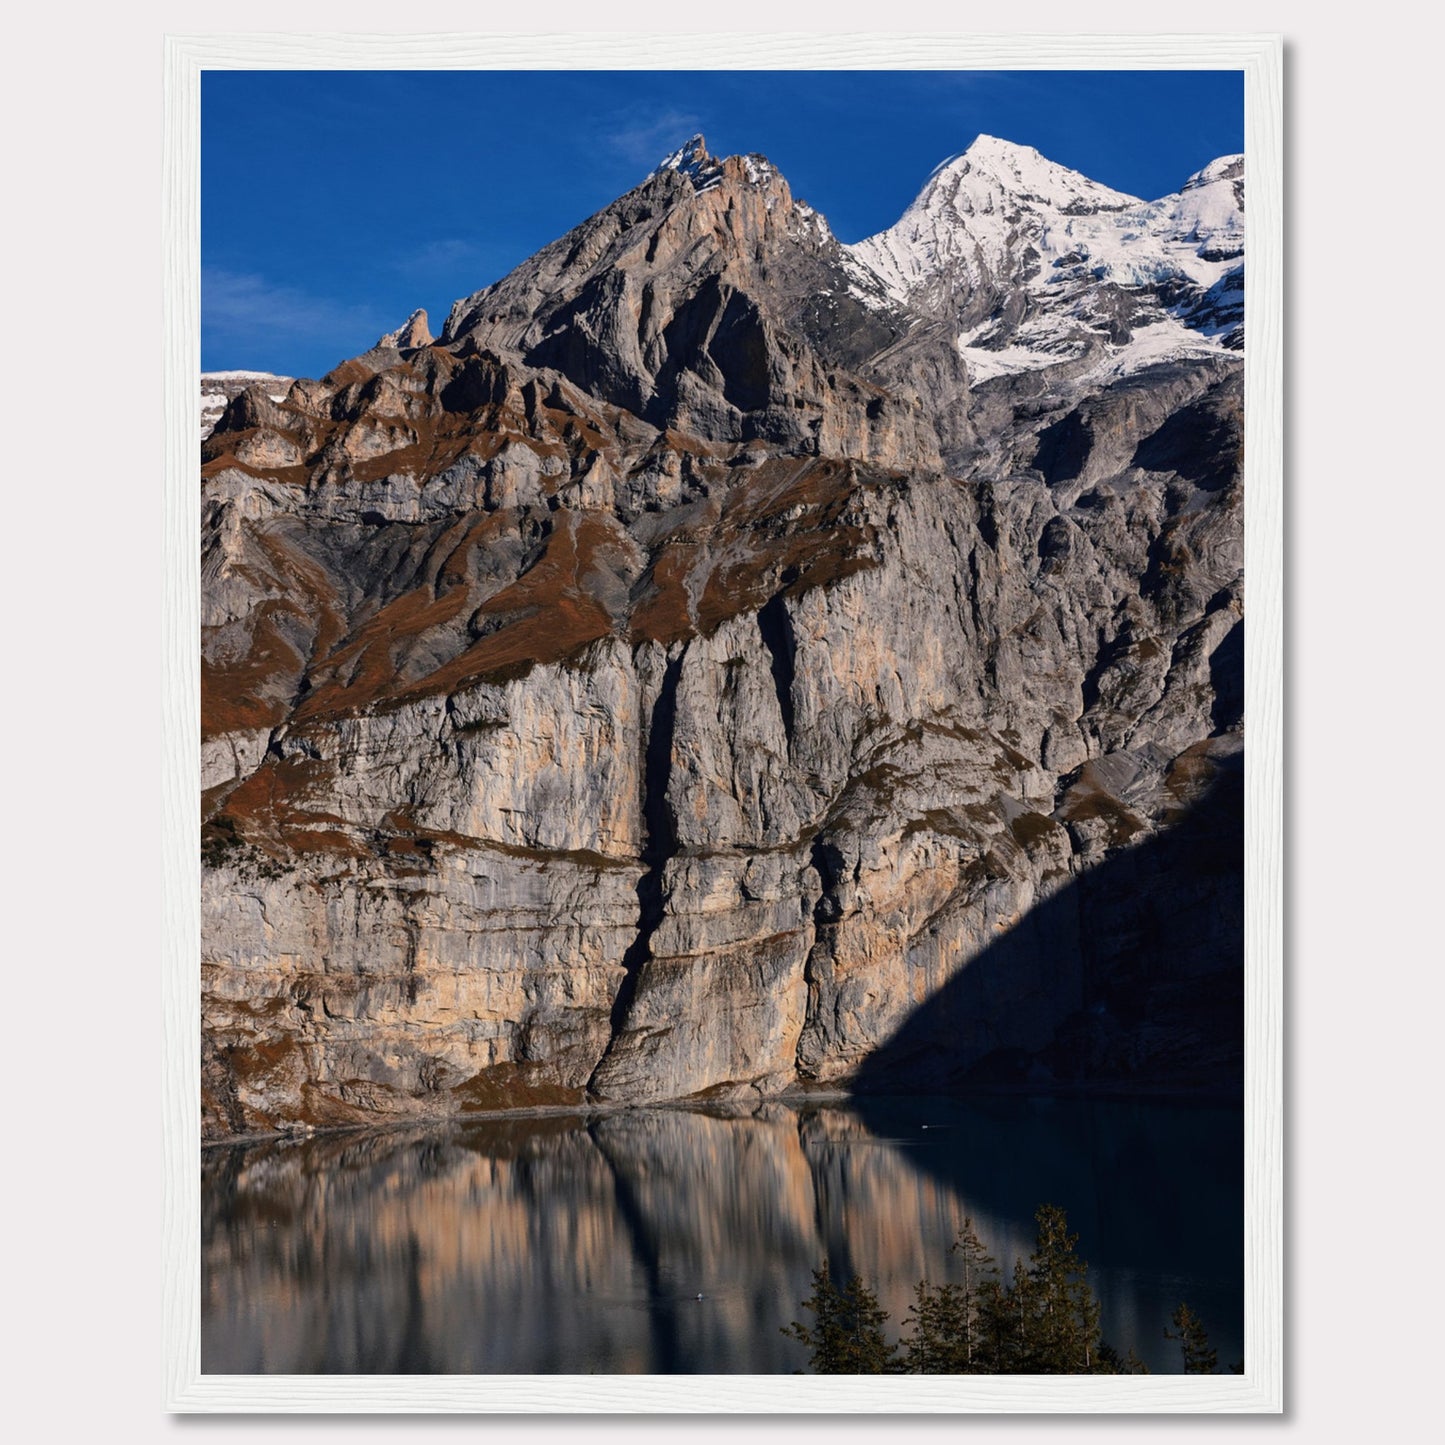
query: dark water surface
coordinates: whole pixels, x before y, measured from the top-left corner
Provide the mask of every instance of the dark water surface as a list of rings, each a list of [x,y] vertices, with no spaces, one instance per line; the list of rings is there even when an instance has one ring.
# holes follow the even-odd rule
[[[862,1273],[899,1323],[920,1277],[953,1278],[948,1247],[967,1214],[1001,1263],[1029,1253],[1038,1203],[1064,1206],[1102,1303],[1105,1338],[1122,1351],[1134,1347],[1156,1372],[1179,1368],[1177,1348],[1161,1332],[1181,1298],[1204,1320],[1223,1366],[1242,1357],[1242,1122],[1239,1110],[1178,1105],[1015,1099],[867,1101],[843,1105],[769,1106],[748,1118],[666,1109],[603,1116],[513,1119],[207,1150],[203,1157],[202,1370],[211,1373],[787,1373],[804,1367],[807,1352],[780,1333],[811,1289],[810,1272],[826,1255],[836,1276]]]

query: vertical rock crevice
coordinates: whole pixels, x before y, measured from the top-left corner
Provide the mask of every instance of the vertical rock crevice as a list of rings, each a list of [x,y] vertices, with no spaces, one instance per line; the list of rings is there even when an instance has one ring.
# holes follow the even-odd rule
[[[760,637],[770,656],[770,667],[788,748],[791,752],[794,737],[795,717],[792,694],[795,670],[796,645],[792,623],[783,593],[778,592],[758,611],[757,618]]]
[[[652,955],[652,939],[664,916],[666,900],[664,882],[667,862],[677,851],[677,826],[668,797],[676,723],[678,685],[687,649],[685,645],[666,665],[648,726],[644,755],[642,815],[646,837],[642,854],[643,871],[637,885],[638,928],[622,959],[624,974],[611,1008],[609,1043],[588,1084],[590,1092],[603,1063],[611,1053],[624,1026],[634,1000],[642,970]]]
[[[810,860],[818,879],[819,892],[813,907],[814,940],[805,961],[803,974],[806,991],[805,1019],[795,1047],[794,1068],[800,1078],[814,1078],[817,1066],[827,1052],[833,1031],[831,1018],[836,999],[833,971],[833,938],[835,926],[842,915],[839,892],[847,864],[842,851],[821,832],[811,841]]]

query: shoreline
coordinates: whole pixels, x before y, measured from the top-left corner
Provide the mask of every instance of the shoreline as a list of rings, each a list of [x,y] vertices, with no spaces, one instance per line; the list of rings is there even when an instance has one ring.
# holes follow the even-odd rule
[[[1160,1087],[1138,1090],[1114,1082],[1050,1087],[999,1084],[950,1090],[886,1091],[861,1092],[844,1089],[793,1089],[751,1100],[741,1097],[707,1099],[695,1097],[628,1103],[599,1102],[392,1116],[346,1124],[302,1125],[199,1140],[200,1151],[334,1137],[473,1124],[494,1120],[609,1117],[621,1114],[669,1110],[677,1112],[743,1116],[767,1105],[845,1104],[862,1111],[871,1103],[931,1099],[961,1102],[1003,1098],[1176,1105],[1244,1109],[1243,1091],[1226,1089],[1186,1090]]]

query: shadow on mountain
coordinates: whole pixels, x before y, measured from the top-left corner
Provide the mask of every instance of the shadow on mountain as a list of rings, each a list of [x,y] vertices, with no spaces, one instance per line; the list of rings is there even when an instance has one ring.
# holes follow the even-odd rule
[[[1243,1085],[1243,753],[1220,760],[1210,786],[1173,826],[1113,855],[1038,905],[914,1011],[862,1065],[852,1087],[859,1094],[997,1090],[1240,1099]],[[1046,974],[1057,980],[1073,1008],[1015,984]],[[1041,970],[1039,949],[1060,950]]]
[[[1153,472],[1172,472],[1210,493],[1220,491],[1238,478],[1243,440],[1242,408],[1236,380],[1232,381],[1173,413],[1154,432],[1139,442],[1129,465]]]

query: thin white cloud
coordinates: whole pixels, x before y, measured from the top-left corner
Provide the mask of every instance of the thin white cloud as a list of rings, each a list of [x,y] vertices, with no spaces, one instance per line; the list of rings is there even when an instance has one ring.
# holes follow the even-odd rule
[[[224,344],[228,351],[254,358],[257,365],[264,366],[269,352],[306,340],[337,347],[339,357],[364,350],[391,323],[372,305],[347,302],[315,294],[293,285],[273,282],[261,275],[205,266],[202,273],[202,322],[209,339]]]
[[[442,237],[428,242],[409,258],[419,265],[432,266],[444,266],[474,259],[481,254],[482,248],[474,241],[456,237]]]
[[[652,167],[701,129],[700,117],[694,113],[669,109],[661,112],[629,112],[618,116],[613,128],[602,136],[605,143],[628,163]]]
[[[439,274],[445,275],[463,266],[480,274],[494,266],[493,248],[481,242],[460,237],[438,237],[398,256],[394,263],[397,271],[404,275],[429,279]]]

